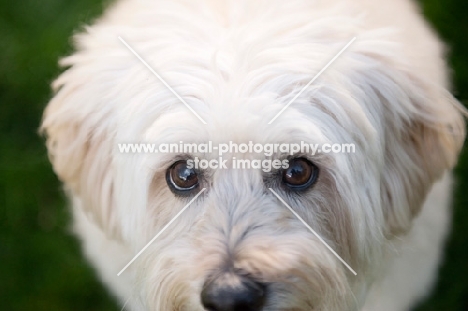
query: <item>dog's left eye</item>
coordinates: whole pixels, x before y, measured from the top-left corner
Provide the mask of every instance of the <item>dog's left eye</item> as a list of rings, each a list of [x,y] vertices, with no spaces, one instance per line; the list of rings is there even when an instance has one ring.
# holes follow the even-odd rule
[[[179,194],[184,194],[184,192],[196,189],[199,183],[197,173],[193,167],[189,167],[185,160],[175,162],[167,171],[166,174],[166,180],[170,188],[174,193]]]
[[[289,161],[289,167],[283,171],[282,182],[288,187],[293,190],[304,190],[310,187],[316,182],[318,175],[319,170],[318,167],[308,160],[304,158],[296,158]]]

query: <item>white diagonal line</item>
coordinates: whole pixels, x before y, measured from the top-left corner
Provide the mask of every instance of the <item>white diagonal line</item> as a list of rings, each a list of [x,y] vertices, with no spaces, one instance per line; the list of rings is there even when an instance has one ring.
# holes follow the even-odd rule
[[[162,229],[151,241],[147,243],[145,247],[138,253],[134,256],[134,257],[117,275],[119,276],[144,252],[161,234],[179,217],[190,205],[192,203],[207,189],[203,188],[196,196],[192,198],[184,208],[163,228]]]
[[[125,308],[129,302],[132,297],[130,296],[126,301],[123,306],[121,310],[122,311],[124,311]]]
[[[203,124],[207,124],[192,107],[189,106],[186,101],[175,92],[173,88],[169,86],[157,72],[138,54],[122,37],[118,36],[118,38],[135,56],[153,73],[170,91],[188,108]]]
[[[356,39],[356,37],[353,37],[350,42],[348,42],[344,48],[338,52],[338,54],[333,57],[333,59],[329,61],[323,69],[313,77],[313,79],[292,99],[291,99],[285,107],[281,109],[281,110],[274,118],[270,120],[268,124],[270,124],[282,113],[303,93],[326,69],[347,49]]]
[[[323,243],[340,261],[355,275],[357,275],[357,273],[339,256],[322,238],[304,221],[287,203],[271,188],[268,189],[288,208],[305,226]]]

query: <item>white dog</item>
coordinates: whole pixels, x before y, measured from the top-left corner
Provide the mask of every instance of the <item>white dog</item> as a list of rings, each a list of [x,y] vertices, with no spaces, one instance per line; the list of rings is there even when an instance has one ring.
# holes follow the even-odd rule
[[[77,52],[61,61],[68,68],[54,83],[56,94],[46,109],[42,126],[53,166],[72,199],[75,227],[86,253],[103,280],[129,310],[178,311],[213,311],[246,310],[279,311],[341,310],[390,311],[408,310],[430,291],[440,262],[442,246],[450,225],[451,170],[455,164],[465,136],[462,107],[449,95],[442,45],[409,0],[219,0],[123,0],[116,3],[99,21],[75,37]],[[188,167],[187,159],[217,159],[217,155],[207,152],[171,154],[122,154],[117,147],[119,143],[171,143],[187,142],[284,143],[354,143],[356,153],[286,154],[277,152],[270,158],[289,161],[289,168],[274,169],[267,173],[259,169],[197,169]],[[129,45],[180,96],[180,100],[128,49]],[[309,86],[303,89],[354,36],[356,40]],[[120,276],[116,274],[170,222],[173,221]],[[265,160],[264,154],[241,154],[233,151],[228,158]],[[287,204],[316,232],[316,236],[283,204]],[[297,97],[270,125],[269,121]]]

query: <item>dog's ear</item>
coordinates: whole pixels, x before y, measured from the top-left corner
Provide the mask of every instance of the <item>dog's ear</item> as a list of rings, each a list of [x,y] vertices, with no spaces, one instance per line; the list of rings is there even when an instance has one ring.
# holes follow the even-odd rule
[[[405,232],[411,227],[411,220],[418,214],[424,203],[425,199],[433,184],[448,170],[452,169],[455,165],[465,137],[465,127],[462,115],[456,108],[459,104],[450,96],[444,96],[435,94],[434,90],[427,90],[426,95],[408,95],[412,105],[408,118],[395,120],[390,112],[386,111],[385,130],[385,156],[381,187],[382,205],[385,209],[389,235],[394,235]],[[405,85],[408,92],[420,91],[419,87]],[[382,102],[388,104],[388,98]]]
[[[53,84],[55,95],[49,103],[45,110],[40,131],[45,135],[50,159],[54,169],[59,178],[65,185],[66,190],[73,196],[74,204],[80,204],[90,217],[100,225],[106,233],[114,235],[118,234],[113,208],[113,185],[114,179],[111,166],[112,154],[112,139],[109,127],[111,116],[103,101],[104,94],[100,94],[99,90],[93,89],[93,84],[86,75],[81,74],[78,69],[70,68],[61,75]]]
[[[410,229],[412,220],[419,212],[434,182],[441,178],[444,172],[453,168],[457,161],[465,136],[464,108],[443,88],[439,85],[433,85],[423,76],[418,76],[418,70],[413,70],[409,65],[398,64],[393,60],[373,56],[368,62],[374,64],[364,74],[368,90],[373,93],[369,98],[380,101],[379,106],[384,157],[381,181],[381,199],[387,226],[385,233],[389,236],[403,233]],[[369,104],[375,106],[375,102]]]

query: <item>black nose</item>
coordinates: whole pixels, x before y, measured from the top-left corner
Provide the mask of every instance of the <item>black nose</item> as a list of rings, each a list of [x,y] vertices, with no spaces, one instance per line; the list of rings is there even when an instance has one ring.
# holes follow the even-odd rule
[[[265,286],[247,278],[238,276],[234,274],[225,274],[217,278],[206,283],[201,295],[202,303],[206,310],[211,311],[258,311],[262,309],[265,301]]]

